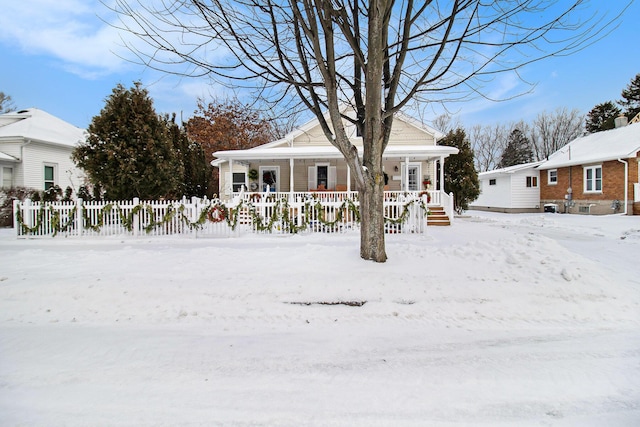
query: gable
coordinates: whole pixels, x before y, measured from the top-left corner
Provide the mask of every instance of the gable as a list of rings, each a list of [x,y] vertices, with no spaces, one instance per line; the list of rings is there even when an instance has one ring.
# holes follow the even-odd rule
[[[411,118],[401,114],[397,114],[394,118],[389,143],[389,145],[436,145],[437,139],[445,136],[434,129],[428,127]],[[314,119],[301,127],[284,138],[279,145],[286,144],[295,147],[318,146],[331,146],[324,133],[318,120]],[[345,129],[353,144],[357,146],[362,146],[362,140],[357,134],[357,130],[355,126],[348,122],[344,121]]]

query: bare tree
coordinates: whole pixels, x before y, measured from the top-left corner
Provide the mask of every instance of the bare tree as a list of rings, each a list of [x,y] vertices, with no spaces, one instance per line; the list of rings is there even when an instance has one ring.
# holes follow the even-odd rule
[[[389,140],[394,114],[414,100],[428,101],[463,98],[469,94],[482,94],[487,80],[498,73],[515,71],[524,65],[553,55],[571,53],[598,39],[616,18],[608,19],[596,9],[585,19],[586,0],[568,2],[541,0],[486,2],[475,0],[430,1],[400,0],[163,0],[153,7],[143,0],[115,0],[115,9],[121,16],[124,29],[138,36],[151,47],[150,52],[132,47],[142,62],[152,67],[197,76],[208,75],[226,84],[253,85],[260,81],[259,94],[270,101],[296,100],[316,116],[328,140],[341,152],[354,175],[361,205],[361,258],[385,262],[382,156]],[[347,135],[345,123],[356,125],[364,139],[362,157]],[[347,114],[343,108],[347,103],[356,114]],[[176,69],[176,64],[189,67]]]
[[[570,111],[565,108],[559,108],[554,113],[541,112],[535,119],[530,132],[530,136],[534,149],[534,153],[537,160],[543,160],[553,153],[584,133],[584,116],[576,109]]]
[[[498,124],[484,126],[480,125],[474,125],[468,132],[474,155],[476,169],[479,173],[495,169],[500,161],[501,156],[506,146],[510,129],[507,126]]]
[[[0,91],[0,113],[5,113],[13,111],[15,108],[15,106],[12,99],[10,95],[6,95],[5,93]]]

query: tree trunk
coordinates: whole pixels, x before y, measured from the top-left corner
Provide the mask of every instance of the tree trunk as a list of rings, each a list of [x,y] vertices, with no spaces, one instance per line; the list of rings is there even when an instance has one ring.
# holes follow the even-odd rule
[[[361,223],[361,238],[360,251],[362,259],[378,262],[386,262],[387,258],[385,247],[384,230],[384,218],[383,199],[384,184],[382,181],[382,185],[376,184],[366,187],[365,191],[359,191]]]

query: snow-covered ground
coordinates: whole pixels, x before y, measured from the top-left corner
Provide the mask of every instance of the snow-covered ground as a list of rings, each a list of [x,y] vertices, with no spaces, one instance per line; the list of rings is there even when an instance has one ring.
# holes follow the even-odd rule
[[[553,214],[506,215],[471,211],[451,227],[430,227],[427,235],[387,235],[388,263],[377,264],[360,260],[358,234],[331,234],[279,237],[263,236],[217,239],[140,238],[16,240],[11,230],[0,230],[0,426],[605,426],[640,426],[640,217],[594,217]],[[365,303],[360,306],[317,304],[338,302]]]

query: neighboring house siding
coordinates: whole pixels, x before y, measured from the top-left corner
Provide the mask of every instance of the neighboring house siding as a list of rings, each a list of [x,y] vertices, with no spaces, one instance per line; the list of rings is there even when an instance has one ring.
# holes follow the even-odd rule
[[[75,166],[70,157],[72,151],[71,147],[50,146],[35,142],[33,142],[23,147],[24,162],[22,162],[23,170],[23,186],[43,190],[45,181],[44,172],[44,168],[45,164],[55,166],[55,184],[64,189],[71,186],[76,192],[82,183],[81,172]]]
[[[569,187],[571,187],[574,206],[568,207],[566,211],[570,213],[586,213],[599,214],[608,214],[613,213],[611,206],[613,201],[617,200],[623,203],[625,196],[624,186],[625,182],[625,165],[618,161],[605,161],[605,162],[567,167],[557,169],[558,173],[558,183],[554,186],[547,185],[547,170],[542,171],[544,178],[541,189],[541,199],[543,203],[557,203],[564,211],[565,196]],[[602,192],[584,192],[584,168],[588,166],[602,166]],[[634,175],[637,177],[637,162],[632,158],[627,160],[629,165],[629,174],[628,197],[632,202],[633,192]]]
[[[515,209],[539,209],[540,205],[540,185],[539,172],[537,171],[532,171],[514,174],[511,179],[511,207]],[[527,178],[535,178],[536,186],[527,187]]]
[[[510,177],[502,175],[503,176],[495,176],[489,179],[483,179],[481,182],[481,195],[473,202],[473,206],[476,206],[489,209],[492,208],[500,208],[502,209],[511,207]],[[490,181],[495,179],[495,184],[490,186]]]
[[[477,210],[490,210],[504,212],[536,212],[540,210],[540,179],[538,170],[531,167],[522,170],[510,171],[498,171],[480,175],[481,192],[478,198],[471,204],[471,208]],[[527,186],[527,179],[529,179],[531,186]],[[494,185],[490,185],[492,181],[496,181]]]

